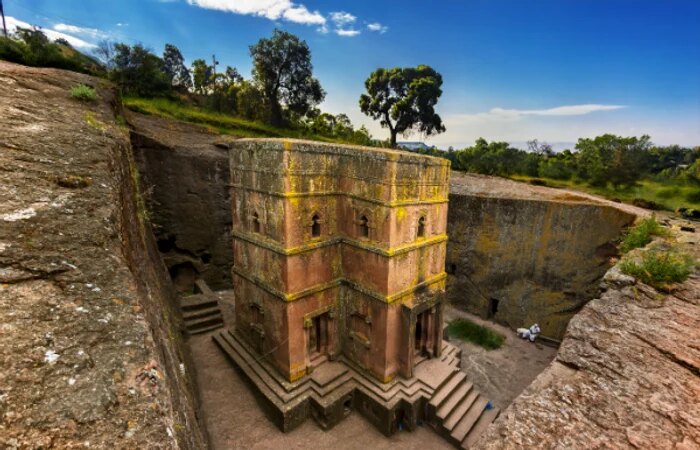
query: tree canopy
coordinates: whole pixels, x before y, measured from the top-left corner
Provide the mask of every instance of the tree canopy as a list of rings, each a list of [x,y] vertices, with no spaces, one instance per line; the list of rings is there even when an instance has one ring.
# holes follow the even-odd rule
[[[283,104],[289,112],[304,116],[313,107],[323,101],[325,93],[317,79],[313,77],[313,67],[311,61],[311,53],[307,43],[291,33],[275,29],[271,38],[263,38],[250,48],[250,53],[253,60],[253,81],[259,85],[268,109],[268,120],[272,125],[279,126],[284,123]]]
[[[435,106],[441,94],[442,76],[428,65],[420,65],[414,68],[398,68],[388,69],[380,68],[373,72],[365,83],[367,93],[361,95],[359,103],[362,112],[374,119],[379,119],[382,126],[388,128],[391,134],[390,145],[395,148],[397,134],[407,134],[415,130],[426,135],[437,134],[446,131],[441,119],[435,111]]]
[[[164,71],[164,63],[162,59],[155,55],[142,45],[138,44],[131,46],[122,43],[114,44],[113,69],[110,73],[110,78],[118,84],[123,92],[127,94],[152,96],[167,93],[171,87],[167,74]]]
[[[174,44],[166,44],[164,49],[163,58],[164,63],[163,70],[171,81],[171,86],[183,89],[189,89],[193,86],[189,69],[186,67],[183,56],[179,49]]]

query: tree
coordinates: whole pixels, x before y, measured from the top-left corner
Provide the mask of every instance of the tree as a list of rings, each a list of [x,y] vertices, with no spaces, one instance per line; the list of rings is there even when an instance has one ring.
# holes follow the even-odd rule
[[[237,111],[239,115],[249,120],[259,120],[263,119],[264,102],[262,92],[252,83],[248,81],[242,81],[236,93],[236,99]]]
[[[545,142],[540,143],[536,138],[532,140],[527,142],[528,148],[530,152],[541,156],[550,157],[554,155],[555,153],[551,145]]]
[[[113,42],[106,40],[101,40],[97,45],[97,47],[93,50],[93,54],[103,63],[108,70],[112,70],[114,67],[114,55],[115,51],[114,48],[115,44]]]
[[[374,119],[379,119],[382,126],[388,128],[391,135],[390,144],[392,148],[396,148],[396,136],[400,133],[405,135],[416,129],[423,134],[428,135],[444,132],[445,128],[439,115],[435,113],[434,108],[441,94],[442,76],[429,66],[421,65],[415,68],[376,69],[365,82],[367,93],[361,95],[359,103],[362,112]]]
[[[232,114],[237,112],[237,95],[243,81],[243,78],[236,69],[228,66],[223,73],[217,73],[212,76],[211,91],[208,101],[210,108],[218,111],[227,112]]]
[[[192,74],[195,92],[202,94],[206,94],[209,92],[211,85],[214,81],[213,78],[214,70],[213,66],[208,65],[204,59],[195,59],[192,64]]]
[[[634,137],[623,137],[607,134],[591,139],[579,139],[576,145],[579,155],[579,176],[595,186],[604,186],[610,183],[615,187],[634,185],[644,174],[647,169],[649,160],[649,151],[651,144],[649,136],[644,135],[640,138]]]
[[[325,94],[318,80],[313,77],[313,67],[311,63],[311,52],[305,41],[290,33],[275,29],[271,38],[262,38],[257,44],[250,46],[250,53],[253,60],[253,81],[259,85],[268,109],[268,120],[271,125],[280,126],[284,124],[283,111],[283,105],[290,111],[299,115],[304,115],[314,106],[320,103],[325,98]]]
[[[110,73],[110,78],[119,85],[123,93],[147,96],[153,96],[163,94],[169,91],[171,87],[169,80],[164,70],[164,61],[152,53],[140,43],[132,46],[122,43],[114,44],[114,55],[112,61],[113,69]]]
[[[184,62],[184,58],[179,49],[175,46],[171,44],[166,44],[164,49],[163,58],[164,65],[163,69],[170,80],[172,86],[186,89],[190,89],[192,86],[192,82],[190,72]]]

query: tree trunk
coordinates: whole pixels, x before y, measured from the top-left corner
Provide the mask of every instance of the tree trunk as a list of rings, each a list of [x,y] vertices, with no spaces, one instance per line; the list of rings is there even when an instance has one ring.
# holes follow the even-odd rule
[[[276,127],[280,127],[283,126],[283,120],[281,106],[276,99],[271,99],[270,104],[270,124]]]
[[[391,135],[390,146],[392,148],[397,148],[397,133],[394,129],[390,130]]]

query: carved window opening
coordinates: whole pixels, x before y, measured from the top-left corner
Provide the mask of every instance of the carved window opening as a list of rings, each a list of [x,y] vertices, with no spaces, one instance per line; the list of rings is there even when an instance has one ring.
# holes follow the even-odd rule
[[[321,236],[321,227],[320,218],[318,214],[314,214],[312,218],[311,233],[312,237],[317,237]]]
[[[421,216],[418,221],[417,233],[417,237],[420,238],[425,237],[425,230],[426,220],[424,216]]]
[[[323,355],[327,352],[329,344],[329,313],[324,313],[310,319],[308,326],[307,325],[308,330],[307,351],[311,360]]]
[[[258,324],[262,323],[262,318],[263,316],[262,311],[260,306],[254,303],[252,304],[251,305],[251,322],[254,324]]]
[[[254,211],[252,218],[252,228],[253,232],[257,233],[261,233],[261,225],[258,213]]]
[[[359,233],[360,237],[369,238],[369,222],[367,217],[363,215],[360,217],[359,224]]]

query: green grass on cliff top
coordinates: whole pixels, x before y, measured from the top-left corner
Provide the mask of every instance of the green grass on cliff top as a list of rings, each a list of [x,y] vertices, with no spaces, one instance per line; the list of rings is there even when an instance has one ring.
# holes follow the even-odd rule
[[[695,201],[693,194],[697,192],[698,188],[691,185],[672,181],[664,182],[653,180],[641,180],[634,186],[628,188],[594,187],[582,182],[571,180],[560,180],[538,177],[539,180],[544,180],[549,187],[571,189],[597,195],[611,200],[615,199],[630,204],[636,199],[641,199],[654,202],[663,209],[673,211],[681,207],[700,209],[700,201]],[[518,181],[530,182],[534,177],[516,175],[511,178]]]
[[[241,137],[260,137],[309,139],[326,142],[341,142],[324,136],[308,134],[300,130],[273,127],[259,122],[251,121],[230,115],[211,111],[165,98],[155,98],[123,97],[123,105],[129,109],[136,112],[173,119],[204,126],[213,132]]]
[[[465,319],[456,319],[448,323],[448,331],[450,336],[466,341],[471,342],[488,350],[492,350],[500,348],[506,340],[504,336],[488,328]]]

